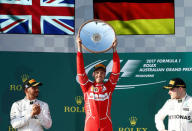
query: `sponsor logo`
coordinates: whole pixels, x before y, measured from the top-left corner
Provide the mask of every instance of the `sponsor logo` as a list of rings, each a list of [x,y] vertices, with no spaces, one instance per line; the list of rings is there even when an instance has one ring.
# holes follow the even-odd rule
[[[76,105],[72,106],[64,105],[64,112],[72,112],[70,113],[79,112],[77,113],[85,112],[84,109],[84,107],[82,103],[83,103],[83,96],[77,96],[76,95],[75,100]]]
[[[76,96],[75,99],[77,105],[81,105],[83,101],[83,96]]]
[[[91,86],[91,91],[95,92],[96,93],[100,92],[99,91],[98,87]]]
[[[102,87],[102,92],[105,92],[107,90],[105,86]]]
[[[138,119],[136,118],[138,117],[131,116],[133,117],[129,117],[129,121],[131,125],[131,126],[135,126]]]
[[[22,91],[23,87],[22,89],[22,84],[24,83],[19,83],[17,84],[10,84],[9,89],[11,91]],[[21,75],[21,81],[24,82],[28,79],[29,79],[29,75],[28,74],[25,74]]]
[[[17,85],[11,84],[9,88],[11,92],[12,91],[22,91],[22,85]]]
[[[183,108],[184,111],[189,111],[189,108]]]
[[[160,81],[149,83],[143,83],[132,85],[130,85],[129,81],[127,79],[131,77],[137,77],[138,75],[139,74],[135,74],[138,70],[138,68],[142,62],[142,60],[120,60],[121,66],[120,72],[119,81],[116,86],[115,90],[128,89],[132,89],[136,87],[150,85],[162,83],[167,82],[165,81]],[[85,67],[85,71],[88,76],[91,76],[92,74],[92,70],[94,66],[100,63],[105,63],[106,67],[106,78],[107,78],[112,70],[111,70],[113,66],[113,60],[98,60],[91,63],[86,66]],[[146,77],[154,77],[154,75],[149,75]],[[78,80],[78,76],[76,76],[76,80],[79,84]],[[103,81],[107,81],[109,79],[106,79]]]
[[[119,127],[119,130],[117,131],[147,131],[148,128],[138,127],[136,127],[137,121],[138,123],[138,118],[134,116],[130,116],[132,117],[129,117],[128,121],[129,119],[129,123],[130,125],[126,127]]]
[[[109,99],[109,94],[108,93],[102,94],[98,94],[90,93],[88,97],[88,99],[93,99],[97,101],[103,101],[107,99]]]
[[[171,115],[167,118],[172,119],[182,119],[191,120],[191,116],[178,115]]]
[[[21,76],[22,82],[24,82],[29,79],[29,75],[28,74],[24,74]]]
[[[99,92],[99,91],[98,87],[95,87],[93,91],[93,92],[97,92],[95,93]]]
[[[9,126],[8,129],[8,131],[17,131],[17,129],[15,129],[11,126]]]

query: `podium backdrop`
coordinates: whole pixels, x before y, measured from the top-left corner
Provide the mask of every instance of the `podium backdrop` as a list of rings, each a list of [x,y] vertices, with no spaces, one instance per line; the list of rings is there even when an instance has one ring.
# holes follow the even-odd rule
[[[53,121],[53,124],[49,131],[83,131],[85,117],[83,95],[77,80],[76,77],[76,53],[49,53],[5,52],[0,52],[0,100],[0,130],[5,131],[15,131],[10,124],[9,114],[12,103],[25,97],[24,93],[22,89],[21,90],[22,81],[29,77],[35,78],[38,81],[42,82],[43,86],[39,88],[40,90],[39,99],[48,103]],[[166,85],[169,79],[176,77],[180,77],[184,79],[187,85],[187,92],[191,96],[192,82],[191,78],[192,74],[192,53],[121,53],[119,54],[121,61],[121,72],[118,84],[113,94],[112,105],[112,119],[114,131],[156,131],[154,120],[154,116],[169,97],[167,90],[162,89],[162,86]],[[107,66],[107,74],[106,78],[108,78],[112,67],[112,53],[94,54],[84,54],[84,56],[86,71],[90,79],[93,80],[92,75],[92,67],[96,64],[101,62]]]

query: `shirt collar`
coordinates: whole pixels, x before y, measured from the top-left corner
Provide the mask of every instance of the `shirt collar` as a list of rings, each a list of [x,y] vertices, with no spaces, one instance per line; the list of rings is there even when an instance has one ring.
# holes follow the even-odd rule
[[[37,100],[38,99],[30,100],[26,98],[28,97],[24,97],[24,99],[27,103],[32,104],[36,102]]]
[[[96,81],[94,85],[97,86],[103,86],[103,83],[96,83]]]
[[[185,100],[187,97],[188,96],[187,93],[186,94],[182,99],[178,99],[178,103],[182,103],[184,100],[185,102]]]

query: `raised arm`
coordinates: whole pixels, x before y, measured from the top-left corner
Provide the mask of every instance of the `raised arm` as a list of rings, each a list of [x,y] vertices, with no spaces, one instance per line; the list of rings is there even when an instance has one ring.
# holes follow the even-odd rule
[[[112,73],[117,74],[121,73],[120,72],[120,61],[117,51],[116,47],[117,45],[117,41],[115,38],[115,41],[113,43],[113,64]],[[117,79],[118,81],[118,78]]]
[[[117,51],[116,47],[117,45],[117,41],[116,38],[113,44],[113,65],[112,72],[109,78],[109,79],[108,83],[109,81],[112,85],[112,89],[113,91],[117,83],[120,73],[120,61]]]
[[[79,82],[81,86],[83,92],[87,91],[86,90],[86,88],[89,82],[89,80],[85,71],[84,64],[84,62],[82,50],[82,43],[79,36],[78,35],[76,39],[78,51],[77,54],[77,73]]]

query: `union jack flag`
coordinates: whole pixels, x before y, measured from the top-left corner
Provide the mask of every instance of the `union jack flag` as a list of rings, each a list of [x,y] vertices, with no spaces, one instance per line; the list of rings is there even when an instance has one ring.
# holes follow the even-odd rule
[[[0,0],[0,33],[22,34],[60,34],[65,35],[70,34],[74,34],[74,0]]]

